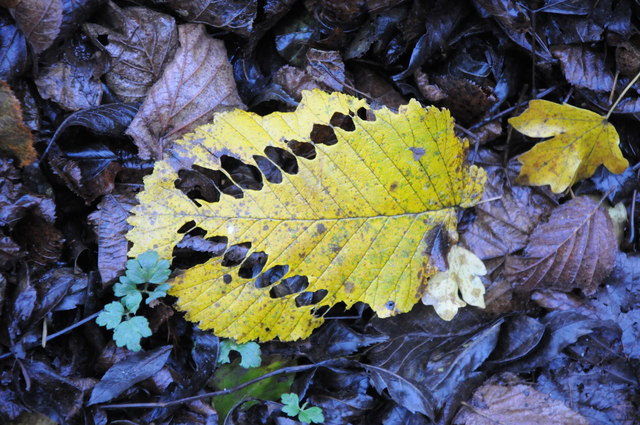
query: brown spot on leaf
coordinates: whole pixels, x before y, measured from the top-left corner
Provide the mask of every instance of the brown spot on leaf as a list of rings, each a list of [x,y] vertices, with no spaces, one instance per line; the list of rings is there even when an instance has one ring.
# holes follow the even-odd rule
[[[323,233],[327,230],[324,224],[320,223],[316,225],[317,234],[321,234]]]
[[[394,190],[398,187],[398,183],[397,182],[393,182],[390,186],[389,189],[391,192],[396,191]]]
[[[345,282],[344,287],[345,292],[348,293],[352,293],[354,289],[354,283],[352,282]]]

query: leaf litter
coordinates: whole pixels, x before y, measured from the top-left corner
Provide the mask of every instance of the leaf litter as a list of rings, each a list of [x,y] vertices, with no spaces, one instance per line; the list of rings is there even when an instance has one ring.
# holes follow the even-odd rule
[[[132,6],[124,2],[0,1],[0,78],[7,82],[23,115],[15,121],[30,131],[35,155],[1,154],[0,165],[0,391],[0,422],[9,422],[28,410],[61,423],[104,423],[122,421],[203,424],[293,423],[282,410],[281,394],[295,393],[300,401],[322,408],[325,423],[385,424],[484,423],[490,419],[512,424],[534,418],[540,422],[631,424],[637,423],[638,330],[637,251],[640,247],[638,202],[637,85],[629,89],[604,123],[602,115],[638,72],[637,8],[627,1],[543,2],[538,9],[523,1],[423,2],[255,2],[161,2]],[[210,119],[219,104],[210,91],[224,88],[234,100],[226,109],[240,107],[265,116],[275,111],[291,112],[302,89],[319,85],[366,99],[370,107],[352,112],[361,120],[373,119],[382,104],[394,112],[415,97],[425,106],[451,107],[458,134],[471,140],[470,161],[486,169],[489,180],[479,204],[456,214],[460,244],[483,261],[486,310],[466,305],[447,323],[430,307],[419,303],[409,312],[381,320],[368,305],[338,303],[322,313],[325,323],[304,340],[260,343],[264,368],[255,373],[277,373],[247,387],[254,400],[241,402],[242,393],[234,391],[224,410],[212,407],[207,391],[215,391],[213,380],[224,375],[218,360],[218,339],[174,314],[172,297],[139,307],[153,333],[143,340],[138,357],[115,346],[110,332],[96,326],[94,315],[113,300],[112,282],[121,274],[128,250],[126,212],[160,157],[172,162],[174,141]],[[592,164],[580,154],[585,171],[564,173],[573,167],[558,166],[563,180],[514,160],[526,158],[533,142],[512,131],[507,121],[538,99],[578,106],[599,131],[614,126],[620,141],[609,138],[594,153],[620,150],[630,166],[623,165],[618,154],[605,154]],[[223,191],[213,189],[199,173],[182,174],[178,189],[199,203],[255,192],[256,173],[227,157],[212,179]],[[200,220],[194,220],[173,252],[175,275],[225,251],[228,243],[198,229]],[[209,72],[186,85],[168,69],[178,53],[196,65],[213,59],[231,71],[218,84]],[[440,226],[428,235],[429,256],[439,271],[449,270],[447,230]],[[259,154],[275,164],[262,177],[287,180],[295,165],[280,151]],[[275,146],[292,152],[299,167],[317,161],[319,155],[302,142]],[[119,364],[152,376],[112,385],[106,370]],[[628,222],[613,226],[620,235],[613,246],[606,221],[610,202],[625,210]],[[135,144],[125,133],[140,105],[120,102],[142,102],[149,133],[138,128]],[[185,43],[176,36],[188,26],[201,27],[194,43]],[[93,389],[106,389],[111,401],[87,406]],[[521,167],[530,180],[546,175],[540,186],[524,187],[516,177]],[[228,257],[231,264],[253,251],[240,243]],[[531,278],[505,265],[535,264]],[[163,403],[136,409],[110,406],[158,401]],[[232,351],[233,377],[243,377],[239,359]],[[63,90],[38,90],[35,82],[47,80]],[[414,146],[410,159],[428,157],[431,151]],[[242,274],[256,271],[264,258],[257,256]],[[171,99],[186,99],[183,111],[170,108]],[[286,297],[293,287],[280,287],[273,295]],[[574,154],[591,149],[576,140]],[[160,352],[150,370],[142,362]],[[225,49],[198,49],[210,44],[224,43]],[[570,158],[547,152],[555,161]],[[517,276],[525,286],[511,288]],[[588,247],[596,239],[602,249]]]

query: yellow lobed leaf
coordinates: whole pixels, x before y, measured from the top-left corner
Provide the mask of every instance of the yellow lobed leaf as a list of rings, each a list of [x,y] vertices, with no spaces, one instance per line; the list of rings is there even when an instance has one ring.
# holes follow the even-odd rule
[[[623,157],[619,147],[619,137],[617,131],[605,118],[591,111],[564,104],[562,105],[543,100],[531,100],[527,109],[520,116],[509,119],[509,123],[518,131],[530,137],[551,137],[551,139],[538,143],[529,151],[521,155],[518,159],[523,165],[517,181],[522,184],[541,185],[549,184],[553,192],[559,193],[565,190],[579,180],[592,176],[598,166],[604,164],[612,173],[622,173],[628,166],[628,161]]]
[[[204,329],[213,329],[217,335],[233,338],[240,342],[255,339],[293,340],[307,336],[324,321],[313,313],[342,301],[349,307],[358,302],[368,303],[381,318],[410,310],[426,290],[428,277],[438,271],[427,258],[433,234],[443,229],[453,243],[457,240],[455,207],[470,207],[480,200],[486,176],[484,170],[464,163],[467,144],[456,138],[450,112],[433,108],[424,109],[414,100],[395,113],[385,108],[373,111],[364,101],[340,93],[328,94],[317,90],[305,93],[295,113],[274,113],[263,117],[240,110],[215,115],[214,121],[177,141],[171,157],[156,164],[153,174],[145,178],[145,188],[128,222],[134,227],[127,236],[134,245],[129,254],[134,257],[151,248],[167,259],[184,236],[177,231],[191,220],[210,237],[225,236],[229,246],[250,241],[249,254],[263,252],[268,257],[260,275],[248,280],[238,275],[239,267],[224,267],[220,256],[186,270],[172,281],[170,294],[178,297],[177,306]],[[186,171],[222,170],[221,158],[226,155],[256,166],[256,156],[265,158],[267,146],[291,152],[288,141],[313,144],[316,154],[314,159],[297,158],[298,172],[282,172],[282,183],[272,183],[262,176],[262,190],[244,190],[241,199],[222,193],[218,202],[193,201],[175,186]],[[305,276],[309,285],[297,293],[273,298],[269,292],[283,280],[295,276]],[[266,287],[255,284],[274,266],[288,266],[288,273]],[[313,142],[318,129],[335,133],[338,142],[332,145]],[[337,126],[336,112],[353,125]],[[306,305],[301,300],[309,300],[315,294],[314,304]],[[359,118],[374,115],[374,121]]]

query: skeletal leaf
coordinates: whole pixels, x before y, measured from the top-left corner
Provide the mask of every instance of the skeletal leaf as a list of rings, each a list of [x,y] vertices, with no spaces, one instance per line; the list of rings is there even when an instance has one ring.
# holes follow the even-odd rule
[[[133,228],[127,236],[134,246],[128,255],[134,257],[147,250],[156,250],[161,258],[169,258],[188,248],[203,247],[186,260],[196,263],[181,266],[186,270],[170,282],[170,294],[178,297],[177,306],[204,329],[212,328],[217,335],[233,338],[240,343],[254,339],[296,340],[307,336],[323,322],[322,311],[342,301],[348,307],[357,302],[367,303],[381,318],[410,310],[426,290],[429,277],[438,271],[425,253],[433,251],[434,233],[447,235],[450,243],[456,242],[456,207],[470,207],[479,201],[486,177],[482,169],[465,164],[466,143],[456,138],[449,111],[432,108],[424,109],[414,100],[395,113],[385,108],[373,110],[363,101],[340,93],[306,92],[296,112],[260,116],[240,110],[217,114],[212,124],[202,126],[175,143],[174,149],[167,159],[157,162],[153,174],[145,178],[145,189],[138,197],[140,202],[129,221]]]

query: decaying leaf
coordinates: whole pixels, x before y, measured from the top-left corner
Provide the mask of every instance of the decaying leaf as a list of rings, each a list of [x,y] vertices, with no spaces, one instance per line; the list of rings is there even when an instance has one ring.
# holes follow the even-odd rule
[[[551,214],[547,222],[540,223],[532,232],[523,256],[509,256],[505,262],[506,272],[522,290],[532,290],[536,288],[553,288],[568,291],[579,287],[587,294],[593,294],[600,283],[612,270],[616,256],[616,237],[611,220],[607,213],[598,203],[587,197],[578,197],[556,208]]]
[[[551,139],[539,143],[529,151],[521,155],[518,159],[523,165],[517,181],[522,184],[537,185],[549,184],[553,192],[559,193],[565,190],[579,180],[592,176],[598,166],[603,164],[613,173],[622,173],[628,166],[628,162],[623,156],[619,147],[619,136],[614,127],[602,116],[590,111],[565,104],[561,105],[543,100],[532,100],[527,110],[519,116],[509,119],[509,123],[518,131],[530,137],[550,137]]]
[[[450,112],[433,108],[424,109],[414,100],[395,113],[385,108],[373,111],[364,101],[340,93],[307,92],[295,113],[276,113],[263,117],[239,110],[216,115],[213,124],[202,126],[176,143],[171,158],[157,163],[153,174],[145,178],[145,189],[139,196],[140,205],[134,208],[128,239],[134,244],[129,256],[136,256],[150,248],[169,259],[183,238],[203,238],[223,246],[224,256],[203,259],[172,281],[171,294],[179,298],[178,307],[187,312],[187,319],[199,322],[201,327],[242,342],[253,339],[293,340],[307,336],[324,321],[320,313],[340,301],[351,307],[355,302],[366,302],[381,318],[410,310],[426,290],[427,279],[438,271],[426,254],[433,231],[447,234],[452,243],[457,240],[455,207],[470,207],[479,201],[486,175],[482,169],[464,164],[467,144],[456,138]]]
[[[14,95],[9,85],[0,79],[0,154],[17,158],[20,166],[24,166],[33,162],[36,158],[37,154],[32,144],[33,142],[31,133],[27,127],[25,127],[22,121],[22,114],[19,102]]]
[[[51,46],[60,33],[61,28],[63,21],[63,5],[61,0],[22,0],[14,6],[13,15],[19,28],[27,39],[36,53],[41,53]]]
[[[446,320],[451,320],[456,314],[458,309],[468,304],[483,308],[485,307],[483,296],[485,292],[484,286],[479,276],[485,275],[488,271],[482,261],[472,252],[454,244],[448,253],[449,270],[439,272],[431,277],[426,291],[422,297],[422,302],[426,305],[433,305],[439,316]],[[457,296],[459,290],[464,301]]]
[[[89,23],[84,25],[84,30],[89,36],[94,44],[107,53],[111,59],[111,69],[106,73],[105,78],[107,84],[119,98],[125,102],[140,102],[144,100],[148,90],[159,77],[165,64],[171,60],[177,47],[178,41],[175,19],[170,16],[157,12],[145,7],[132,7],[120,9],[114,2],[109,2],[102,17],[105,25]]]
[[[146,159],[160,159],[171,141],[192,130],[198,125],[210,121],[215,112],[244,106],[237,93],[236,86],[223,41],[210,38],[202,25],[187,24],[178,27],[179,46],[172,61],[167,64],[161,77],[149,90],[147,96],[127,132],[134,140],[139,149],[140,157]]]

